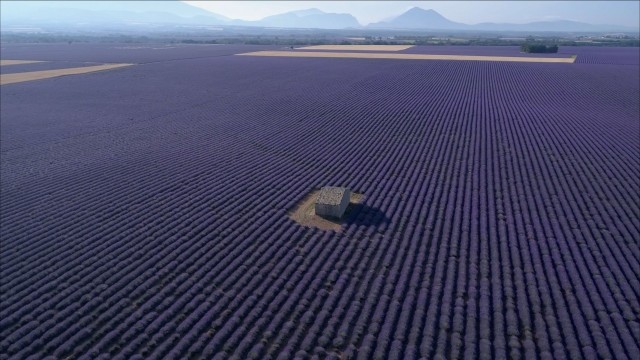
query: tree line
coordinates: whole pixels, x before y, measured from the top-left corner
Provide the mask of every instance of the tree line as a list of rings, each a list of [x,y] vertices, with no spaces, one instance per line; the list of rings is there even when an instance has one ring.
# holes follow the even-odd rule
[[[558,49],[558,45],[532,44],[528,43],[526,44],[522,44],[520,47],[520,51],[526,53],[557,53]]]

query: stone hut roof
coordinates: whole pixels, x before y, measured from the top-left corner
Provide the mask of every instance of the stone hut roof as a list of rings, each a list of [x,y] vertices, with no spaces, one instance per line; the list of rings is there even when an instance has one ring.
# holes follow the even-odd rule
[[[345,193],[347,189],[343,187],[323,187],[320,192],[318,196],[317,203],[332,205],[340,205],[343,199]]]

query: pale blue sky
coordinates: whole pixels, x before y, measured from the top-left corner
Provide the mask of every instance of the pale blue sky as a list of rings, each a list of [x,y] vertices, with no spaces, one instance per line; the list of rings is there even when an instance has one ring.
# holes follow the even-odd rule
[[[415,6],[425,9],[433,9],[452,21],[470,24],[485,22],[521,23],[558,19],[579,21],[595,24],[610,24],[640,27],[640,1],[634,1],[185,1],[185,2],[234,19],[257,20],[267,16],[294,10],[317,8],[326,12],[349,13],[356,17],[362,25],[383,20],[398,15]]]

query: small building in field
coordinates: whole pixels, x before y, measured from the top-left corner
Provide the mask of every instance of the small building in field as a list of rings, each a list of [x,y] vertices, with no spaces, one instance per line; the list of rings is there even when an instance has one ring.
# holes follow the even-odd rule
[[[315,206],[315,213],[320,216],[327,217],[341,218],[345,212],[350,201],[350,190],[342,187],[323,187],[320,191]]]

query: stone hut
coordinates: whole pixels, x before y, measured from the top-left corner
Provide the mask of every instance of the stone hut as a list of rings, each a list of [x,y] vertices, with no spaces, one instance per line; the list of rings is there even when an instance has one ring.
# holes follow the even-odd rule
[[[350,201],[350,190],[342,187],[323,187],[320,191],[315,206],[316,215],[327,217],[341,218],[345,211]]]

